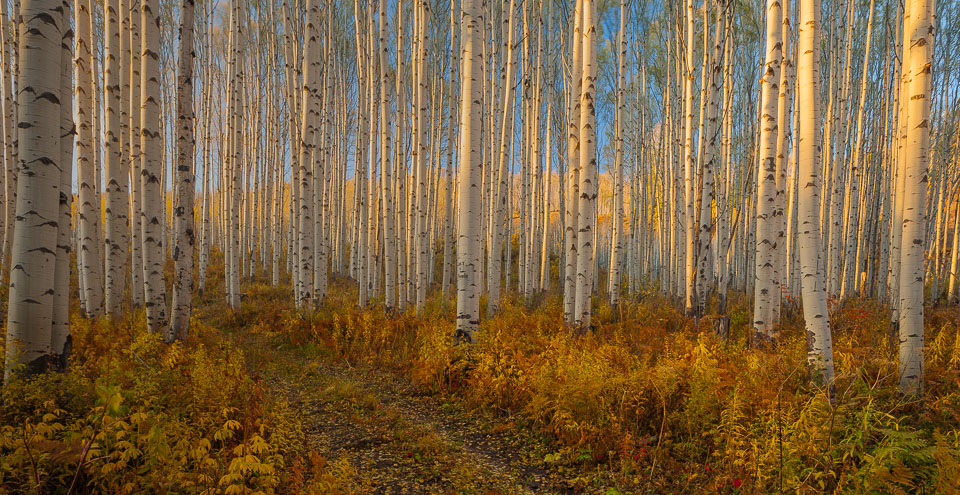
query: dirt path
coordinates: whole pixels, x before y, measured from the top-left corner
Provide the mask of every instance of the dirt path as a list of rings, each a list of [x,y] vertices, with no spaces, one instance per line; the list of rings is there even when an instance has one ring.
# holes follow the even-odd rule
[[[299,350],[287,350],[263,371],[271,386],[302,413],[307,445],[330,462],[345,458],[358,470],[365,492],[391,494],[467,493],[500,494],[575,493],[560,474],[541,463],[543,447],[534,439],[519,437],[514,429],[459,410],[456,403],[420,394],[409,382],[393,373],[368,367],[356,368],[329,359],[309,357]]]

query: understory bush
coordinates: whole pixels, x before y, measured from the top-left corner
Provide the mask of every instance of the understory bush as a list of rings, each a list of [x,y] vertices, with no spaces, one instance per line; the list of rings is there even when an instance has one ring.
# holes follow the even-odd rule
[[[330,461],[305,447],[305,435],[300,413],[261,378],[260,373],[276,347],[314,349],[329,358],[394,370],[425,392],[459,402],[465,409],[540,436],[542,463],[561,470],[576,488],[610,493],[667,492],[757,493],[960,493],[960,318],[952,307],[927,309],[926,394],[920,399],[901,397],[896,390],[896,339],[890,335],[886,309],[872,302],[851,301],[832,312],[837,380],[828,390],[810,384],[801,316],[795,305],[784,303],[782,337],[776,349],[753,349],[749,341],[749,304],[743,297],[730,300],[731,333],[726,341],[714,335],[711,317],[695,321],[680,314],[674,302],[651,295],[613,307],[595,298],[595,328],[584,334],[573,333],[564,326],[560,296],[546,295],[527,306],[508,296],[496,317],[482,321],[476,346],[453,346],[453,296],[431,298],[422,316],[409,310],[385,315],[381,305],[356,309],[356,291],[346,280],[335,281],[325,304],[306,315],[293,309],[288,288],[249,283],[240,310],[227,309],[214,272],[206,294],[198,300],[188,342],[168,345],[146,331],[143,315],[94,322],[75,315],[71,323],[73,350],[69,370],[5,384],[0,409],[0,491],[55,493],[362,493],[358,470],[343,459]]]
[[[920,400],[897,395],[895,340],[891,343],[885,309],[872,302],[851,301],[833,313],[837,381],[831,389],[816,388],[809,378],[800,309],[785,303],[781,341],[776,349],[758,350],[749,346],[749,305],[742,297],[731,302],[732,336],[725,342],[714,335],[710,317],[697,322],[678,313],[675,302],[652,297],[613,308],[595,298],[595,314],[603,315],[593,331],[581,336],[564,329],[560,297],[546,297],[529,307],[507,300],[497,317],[482,322],[476,346],[452,346],[452,300],[435,300],[421,318],[408,313],[386,317],[381,310],[357,310],[347,287],[340,298],[331,301],[313,317],[289,329],[288,337],[296,342],[314,341],[344,359],[399,370],[427,392],[449,395],[474,409],[538,431],[555,448],[543,460],[582,472],[595,472],[616,490],[688,490],[720,492],[960,493],[960,325],[955,310],[933,308],[928,311],[927,394]]]

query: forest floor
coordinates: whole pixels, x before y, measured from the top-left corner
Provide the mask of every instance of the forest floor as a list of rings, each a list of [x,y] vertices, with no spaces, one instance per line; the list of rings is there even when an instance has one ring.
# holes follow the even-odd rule
[[[314,345],[296,347],[282,346],[261,370],[268,387],[302,413],[307,447],[330,461],[346,459],[356,468],[364,491],[389,494],[464,493],[573,493],[560,472],[543,465],[543,452],[548,449],[536,439],[511,427],[508,419],[496,419],[464,410],[457,402],[440,396],[424,394],[407,380],[393,372],[366,365],[353,366],[342,360],[335,359]]]
[[[235,346],[244,351],[246,370],[277,400],[284,401],[299,415],[304,435],[304,445],[313,464],[350,466],[350,472],[339,474],[362,493],[393,494],[424,494],[457,493],[499,494],[583,493],[582,483],[574,471],[543,461],[555,449],[528,430],[516,427],[510,415],[471,410],[453,396],[429,391],[417,386],[399,372],[371,364],[353,363],[336,355],[334,350],[312,342],[292,345],[283,333],[249,331],[249,325],[227,333]]]
[[[197,312],[208,325],[221,329],[243,353],[246,371],[270,397],[265,403],[282,404],[294,414],[303,434],[298,454],[313,466],[305,480],[309,493],[470,494],[587,493],[748,493],[792,487],[799,492],[821,493],[842,486],[856,493],[927,485],[949,494],[959,487],[940,476],[957,468],[955,414],[946,414],[957,395],[953,386],[929,394],[930,405],[920,410],[892,394],[892,385],[878,385],[890,368],[875,307],[856,306],[835,318],[842,326],[839,349],[846,373],[834,404],[810,388],[803,374],[805,351],[799,330],[775,354],[752,350],[744,341],[716,342],[711,333],[656,305],[636,306],[618,319],[603,308],[596,333],[582,339],[560,332],[553,301],[544,302],[547,311],[509,305],[487,327],[478,346],[461,349],[449,345],[450,322],[439,300],[421,318],[411,313],[386,317],[381,310],[357,310],[351,291],[340,288],[320,310],[305,318],[292,309],[286,295],[274,288],[252,289],[241,311],[222,313],[219,303]],[[951,380],[960,361],[960,334],[953,319],[934,316],[932,321],[945,330],[931,340],[936,359],[930,374]],[[659,355],[655,364],[648,364],[645,355]],[[739,323],[737,336],[748,335]],[[333,476],[327,486],[316,481]],[[770,393],[777,386],[790,392]],[[856,463],[842,460],[853,453]]]
[[[159,335],[147,331],[143,311],[124,312],[121,318],[89,320],[75,312],[71,321],[73,352],[68,373],[49,373],[0,387],[0,493],[180,493],[353,495],[358,494],[491,494],[828,493],[960,493],[960,316],[954,307],[930,307],[926,317],[926,394],[918,400],[896,393],[896,351],[885,308],[871,301],[852,301],[831,315],[837,370],[836,391],[816,388],[809,379],[802,319],[796,307],[786,306],[777,350],[754,349],[749,342],[749,299],[732,300],[730,338],[718,338],[709,317],[697,322],[683,316],[672,301],[651,297],[613,307],[595,300],[596,330],[580,336],[564,330],[558,294],[527,301],[508,298],[496,317],[483,320],[475,346],[452,346],[450,336],[455,323],[451,296],[429,298],[422,314],[385,312],[382,306],[357,308],[355,286],[336,280],[325,303],[311,312],[294,309],[287,286],[249,283],[240,308],[230,309],[224,302],[221,273],[213,272],[213,283],[196,302],[188,341],[164,344]]]

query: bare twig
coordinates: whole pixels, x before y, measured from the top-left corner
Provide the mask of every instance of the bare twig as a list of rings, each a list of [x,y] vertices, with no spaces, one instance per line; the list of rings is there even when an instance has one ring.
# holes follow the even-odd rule
[[[35,483],[36,493],[40,494],[40,486],[41,484],[37,465],[27,439],[27,431],[29,423],[25,421],[25,426],[23,432],[23,442],[30,461],[31,466]]]
[[[106,410],[105,406],[97,422],[96,427],[93,432],[93,434],[83,447],[76,471],[67,492],[67,495],[73,493],[74,488],[82,468],[86,465],[85,459],[93,442],[98,434],[103,423],[103,420]]]

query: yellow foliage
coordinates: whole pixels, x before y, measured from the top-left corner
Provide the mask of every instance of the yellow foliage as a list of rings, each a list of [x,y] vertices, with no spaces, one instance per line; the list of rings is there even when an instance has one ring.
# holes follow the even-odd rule
[[[76,493],[119,493],[191,492],[200,493],[278,493],[284,482],[281,472],[285,465],[284,456],[295,457],[298,424],[295,415],[283,405],[264,405],[265,397],[243,367],[244,354],[221,333],[194,320],[197,338],[188,343],[163,344],[158,336],[147,332],[141,316],[128,321],[93,322],[74,316],[71,329],[74,352],[69,373],[42,375],[27,381],[15,381],[2,389],[0,444],[0,487],[33,487],[44,492],[73,486]],[[284,448],[274,447],[273,442],[288,443]]]
[[[696,323],[679,313],[672,302],[649,295],[643,303],[627,302],[616,308],[599,304],[595,332],[575,336],[563,325],[560,299],[551,294],[529,307],[507,299],[496,318],[483,320],[476,345],[453,347],[451,300],[430,299],[423,316],[355,309],[355,292],[340,282],[320,310],[307,316],[291,309],[288,288],[250,284],[241,310],[232,311],[210,298],[194,317],[189,343],[166,345],[146,331],[142,313],[127,320],[91,322],[75,316],[72,321],[74,352],[69,373],[47,375],[3,386],[0,415],[0,486],[49,488],[76,485],[84,491],[103,493],[154,493],[158,492],[355,494],[371,491],[356,467],[344,459],[330,460],[307,449],[296,406],[274,396],[257,374],[258,360],[269,359],[269,348],[294,345],[318,355],[397,370],[427,392],[441,394],[471,410],[510,417],[512,423],[540,435],[551,447],[542,462],[580,476],[601,476],[620,493],[918,493],[960,493],[960,317],[934,307],[930,312],[927,396],[910,402],[896,394],[896,358],[883,309],[872,303],[849,301],[832,319],[838,368],[837,384],[828,391],[810,386],[801,318],[785,304],[781,339],[775,351],[749,349],[749,306],[743,299],[730,300],[731,339],[723,342],[712,333],[708,318]],[[416,448],[430,452],[436,440],[424,436]],[[214,299],[221,282],[210,274]],[[333,389],[329,396],[357,394]]]
[[[786,311],[782,338],[776,351],[748,349],[749,307],[741,300],[731,301],[732,338],[728,343],[716,339],[706,318],[698,327],[678,313],[670,301],[653,300],[598,312],[598,330],[579,337],[564,329],[559,298],[548,297],[534,309],[506,300],[497,318],[482,321],[476,346],[453,347],[451,335],[455,323],[440,301],[432,301],[421,319],[408,314],[387,319],[379,310],[355,310],[350,289],[345,289],[312,318],[310,341],[341,358],[399,370],[427,391],[454,396],[471,408],[513,416],[515,424],[534,427],[557,447],[543,458],[547,463],[586,466],[605,464],[619,488],[628,493],[647,483],[654,491],[749,492],[908,492],[946,486],[940,474],[957,469],[953,447],[960,424],[960,394],[955,361],[960,355],[956,321],[938,322],[931,341],[939,349],[931,355],[931,374],[952,373],[944,388],[928,395],[924,414],[895,394],[895,362],[889,346],[883,309],[872,303],[849,303],[834,321],[839,378],[833,391],[810,388],[802,320]],[[946,433],[933,435],[929,424],[939,424]]]

